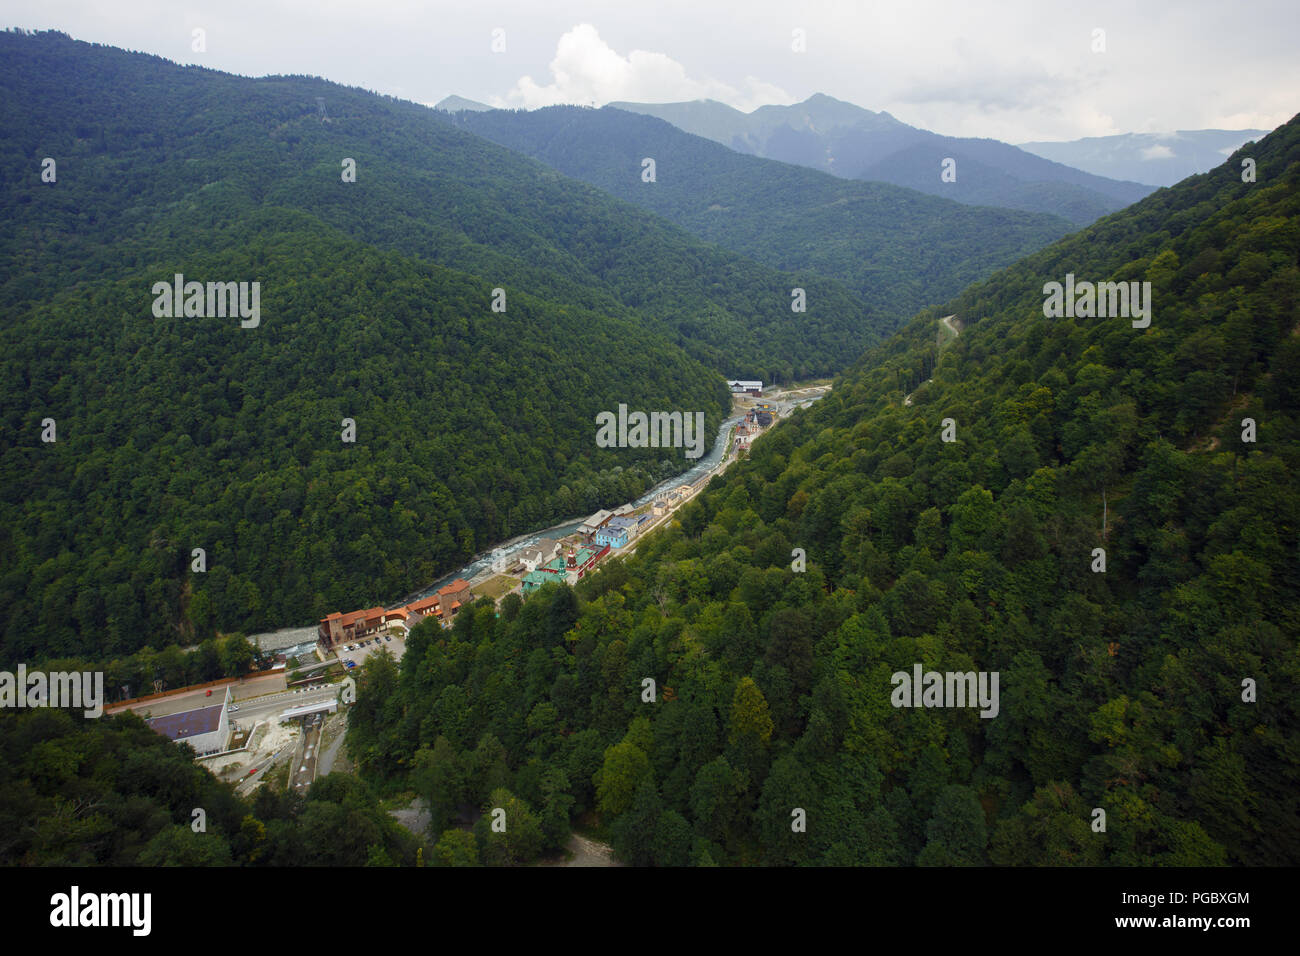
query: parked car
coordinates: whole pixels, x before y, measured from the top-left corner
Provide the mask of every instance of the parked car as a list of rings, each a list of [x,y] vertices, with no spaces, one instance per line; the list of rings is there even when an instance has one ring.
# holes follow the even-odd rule
[[[385,638],[386,641],[391,642],[392,638],[391,635],[386,635]]]
[[[212,696],[212,690],[208,689],[205,694],[205,697],[209,697]]]

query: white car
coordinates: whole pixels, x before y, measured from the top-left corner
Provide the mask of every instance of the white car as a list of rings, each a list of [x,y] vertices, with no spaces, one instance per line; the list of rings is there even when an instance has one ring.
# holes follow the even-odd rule
[[[230,711],[235,712],[239,710],[239,705],[232,703],[230,706]]]

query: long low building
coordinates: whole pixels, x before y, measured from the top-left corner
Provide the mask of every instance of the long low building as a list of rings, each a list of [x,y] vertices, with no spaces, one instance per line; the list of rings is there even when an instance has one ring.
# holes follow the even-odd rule
[[[381,607],[346,613],[334,612],[319,622],[318,632],[320,641],[328,648],[367,638],[390,626],[410,629],[423,617],[431,615],[446,622],[462,607],[474,599],[470,583],[459,577],[432,595],[396,608],[387,610]]]
[[[230,735],[229,722],[229,708],[231,701],[231,692],[228,685],[223,700],[218,703],[178,713],[146,719],[147,726],[175,742],[188,744],[200,755],[226,750]]]
[[[596,531],[603,527],[613,515],[610,511],[600,510],[587,519],[579,528],[580,533],[586,536],[594,535]]]

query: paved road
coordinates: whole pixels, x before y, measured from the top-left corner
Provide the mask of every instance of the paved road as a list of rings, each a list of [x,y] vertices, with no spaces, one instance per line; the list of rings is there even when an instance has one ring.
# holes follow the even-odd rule
[[[289,748],[284,748],[272,755],[264,758],[251,765],[249,773],[240,780],[236,787],[237,794],[245,797],[260,785],[267,771],[273,767],[276,762],[289,752]]]
[[[279,715],[290,708],[336,698],[339,691],[339,685],[328,685],[303,691],[289,691],[269,695],[253,700],[247,700],[239,704],[239,710],[230,714],[231,719],[242,727],[250,728],[260,721],[268,719],[278,719]]]
[[[221,703],[224,698],[226,687],[230,686],[232,690],[232,700],[236,701],[285,688],[285,675],[283,671],[271,674],[248,678],[230,685],[220,685],[216,687],[198,689],[162,698],[125,705],[106,706],[106,713],[115,713],[127,709],[132,710],[144,716],[163,716]],[[211,697],[207,696],[207,690],[211,690]]]

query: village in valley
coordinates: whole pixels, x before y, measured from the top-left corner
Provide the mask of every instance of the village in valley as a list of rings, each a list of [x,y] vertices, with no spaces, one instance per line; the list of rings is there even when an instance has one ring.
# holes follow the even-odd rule
[[[778,416],[827,394],[829,382],[765,394],[760,381],[736,380],[728,382],[733,394],[732,423],[717,462],[636,504],[629,503],[594,513],[579,524],[563,524],[540,536],[520,539],[471,567],[428,593],[394,606],[330,613],[314,627],[298,627],[256,636],[253,640],[264,664],[249,675],[148,694],[111,705],[108,711],[135,710],[158,732],[195,748],[199,763],[246,794],[270,778],[286,789],[304,792],[316,777],[349,765],[341,747],[346,720],[338,684],[371,655],[383,651],[400,660],[411,628],[428,618],[449,629],[460,612],[485,597],[499,605],[511,593],[524,600],[548,583],[575,584],[603,562],[634,553],[638,544],[733,462],[745,456],[753,439],[767,430]]]
[[[629,503],[594,513],[572,532],[556,538],[542,537],[510,553],[497,553],[489,568],[470,581],[459,577],[424,598],[392,608],[377,607],[345,613],[335,612],[320,621],[319,632],[321,655],[356,650],[386,631],[402,637],[423,618],[432,617],[444,628],[451,627],[458,610],[481,598],[490,597],[499,605],[506,595],[513,593],[525,598],[549,582],[574,584],[610,555],[633,553],[636,541],[655,528],[727,466],[745,454],[753,438],[770,427],[777,412],[772,402],[763,400],[763,382],[752,380],[730,380],[728,384],[733,394],[733,417],[740,418],[728,437],[728,446],[717,465],[695,478],[668,489],[640,508]]]

